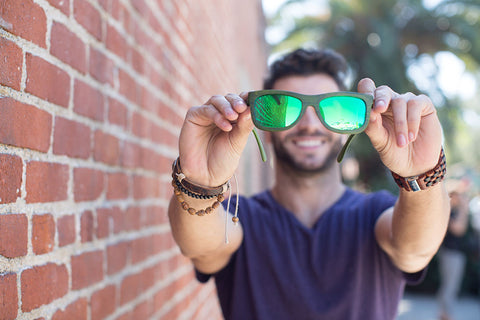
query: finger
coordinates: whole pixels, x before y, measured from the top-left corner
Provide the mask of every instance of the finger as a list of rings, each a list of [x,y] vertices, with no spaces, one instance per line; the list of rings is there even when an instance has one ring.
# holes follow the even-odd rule
[[[374,96],[374,92],[376,88],[375,84],[373,80],[369,78],[364,78],[360,80],[357,86],[357,91],[360,93],[365,93]]]
[[[247,106],[245,100],[240,96],[236,94],[228,93],[225,97],[227,101],[229,101],[234,110],[238,113],[240,113],[244,112],[247,108]]]
[[[240,96],[246,103],[248,96],[249,93],[247,91],[243,91],[245,92],[240,93]]]
[[[402,147],[406,146],[408,143],[407,136],[408,138],[408,133],[407,110],[407,103],[405,99],[400,97],[397,97],[391,100],[390,105],[392,112],[393,116],[394,128],[397,146]]]
[[[423,110],[427,106],[430,101],[425,95],[419,95],[421,96],[416,96],[408,100],[407,105],[407,112],[408,134],[408,141],[411,142],[415,140],[418,134],[419,129]]]
[[[238,113],[234,110],[232,104],[227,100],[225,96],[219,95],[214,95],[207,101],[206,105],[211,105],[217,109],[224,117],[231,121],[235,121],[238,117]]]
[[[389,105],[394,97],[398,96],[397,95],[392,89],[387,86],[381,86],[377,88],[376,88],[374,96],[375,99],[374,104],[374,111],[381,113],[385,112],[388,108]]]
[[[206,127],[213,123],[219,128],[224,131],[232,131],[232,125],[228,119],[216,108],[212,105],[208,105],[196,106],[189,109],[186,116],[186,121],[193,123],[193,124]]]

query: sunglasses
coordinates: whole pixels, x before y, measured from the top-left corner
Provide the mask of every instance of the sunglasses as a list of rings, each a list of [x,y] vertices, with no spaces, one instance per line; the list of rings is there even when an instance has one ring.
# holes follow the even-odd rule
[[[355,135],[365,130],[368,124],[370,116],[370,112],[373,102],[373,98],[371,95],[352,92],[337,92],[314,95],[307,95],[281,90],[262,90],[249,92],[247,102],[251,109],[252,119],[255,126],[261,130],[270,131],[280,131],[289,129],[297,124],[305,112],[308,106],[313,106],[322,124],[329,130],[337,133],[346,134],[351,134],[337,158],[337,162],[341,162],[349,144]],[[262,153],[261,143],[255,131],[254,133]]]

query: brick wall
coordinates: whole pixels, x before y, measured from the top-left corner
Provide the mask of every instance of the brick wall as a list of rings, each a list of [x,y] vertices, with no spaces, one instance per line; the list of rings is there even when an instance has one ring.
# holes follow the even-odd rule
[[[166,211],[171,194],[170,179],[171,163],[177,155],[177,139],[187,106],[202,104],[211,95],[259,88],[265,68],[265,48],[263,42],[263,19],[259,0],[0,0],[0,319],[212,319],[221,318],[213,284],[199,286],[194,279],[191,264],[181,256],[171,236]],[[240,171],[240,187],[246,194],[258,190],[265,179],[256,146],[250,142]]]

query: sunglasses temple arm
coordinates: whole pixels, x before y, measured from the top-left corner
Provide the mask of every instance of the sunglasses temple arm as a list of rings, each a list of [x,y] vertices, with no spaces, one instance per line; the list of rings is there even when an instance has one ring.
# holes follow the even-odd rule
[[[267,159],[265,150],[263,145],[255,129],[255,127],[252,131],[255,137],[257,144],[259,148],[260,154],[263,162],[266,162]]]
[[[337,162],[340,163],[342,161],[345,154],[348,148],[348,147],[352,140],[355,136],[355,134],[351,134],[348,138],[346,142],[342,148],[342,149],[338,155],[337,158]]]

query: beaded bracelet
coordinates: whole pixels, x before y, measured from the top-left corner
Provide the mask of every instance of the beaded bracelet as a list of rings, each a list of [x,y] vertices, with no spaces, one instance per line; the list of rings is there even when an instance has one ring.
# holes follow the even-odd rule
[[[187,180],[185,176],[181,171],[179,157],[172,163],[172,185],[174,189],[174,193],[182,209],[186,211],[191,215],[203,216],[212,213],[213,210],[219,207],[225,198],[223,193],[230,189],[230,193],[226,210],[225,219],[225,243],[228,243],[228,225],[227,221],[230,205],[231,196],[230,180],[218,187],[206,187],[195,184]],[[182,194],[185,194],[191,197],[199,199],[212,199],[216,197],[216,201],[210,206],[204,209],[197,210],[189,206],[189,205],[185,200]],[[237,215],[238,213],[238,182],[235,175],[234,175],[237,193],[237,200],[235,206],[235,212],[232,218],[234,225],[238,225],[239,219]]]
[[[204,209],[197,210],[189,206],[189,205],[185,200],[182,195],[183,192],[180,190],[175,181],[172,181],[172,185],[174,189],[174,193],[181,206],[183,210],[187,211],[190,215],[204,216],[205,214],[209,214],[215,209],[219,207],[224,198],[223,194],[220,194],[216,196],[216,201],[210,206]]]

